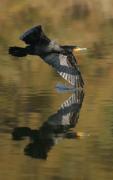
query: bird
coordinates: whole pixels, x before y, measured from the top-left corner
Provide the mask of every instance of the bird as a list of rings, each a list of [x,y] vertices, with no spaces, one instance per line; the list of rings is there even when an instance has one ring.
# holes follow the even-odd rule
[[[25,137],[29,137],[30,142],[28,143],[24,149],[24,154],[29,156],[33,158],[42,159],[47,159],[48,155],[48,154],[53,147],[60,142],[60,143],[65,139],[78,139],[84,137],[85,134],[82,132],[75,131],[75,128],[78,122],[79,118],[80,111],[83,103],[84,98],[84,94],[83,90],[79,90],[77,91],[76,91],[66,100],[61,104],[57,111],[48,117],[47,120],[43,122],[39,129],[32,129],[29,127],[24,126],[22,127],[15,127],[12,132],[12,139],[18,141],[24,139]]]
[[[25,47],[21,47],[13,46],[9,47],[9,54],[13,56],[20,57],[24,57],[28,55],[34,55],[38,56],[42,59],[48,64],[52,66],[58,73],[61,76],[72,86],[76,88],[83,88],[84,84],[84,82],[80,71],[78,66],[77,61],[74,55],[74,51],[86,50],[85,49],[87,48],[81,48],[75,45],[59,45],[56,41],[52,40],[49,39],[45,34],[43,30],[41,25],[37,25],[27,30],[20,36],[20,40],[25,41],[23,42],[27,45]]]

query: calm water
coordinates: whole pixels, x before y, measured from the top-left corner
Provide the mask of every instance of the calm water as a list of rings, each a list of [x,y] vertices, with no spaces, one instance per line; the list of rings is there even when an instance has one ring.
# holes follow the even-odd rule
[[[51,84],[44,79],[41,88],[38,75],[40,73],[38,70],[33,72],[24,72],[24,75],[21,73],[17,79],[7,79],[0,81],[0,114],[1,112],[0,128],[0,179],[6,180],[13,179],[19,179],[23,180],[34,179],[78,179],[76,180],[89,179],[91,180],[96,179],[113,179],[113,98],[113,87],[111,74],[105,72],[105,77],[97,75],[89,75],[86,79],[86,84],[83,92],[69,93],[56,93],[55,86],[57,81],[61,80],[61,78],[53,74],[51,78]],[[22,62],[16,66],[22,66]],[[20,68],[19,72],[22,73],[22,69]],[[52,71],[50,68],[49,73]],[[85,71],[84,73],[84,79],[85,77]],[[50,81],[49,77],[47,81]]]
[[[100,180],[113,179],[113,58],[112,47],[113,43],[109,34],[113,29],[110,25],[105,32],[100,34],[100,38],[90,42],[88,53],[77,54],[78,59],[85,83],[84,91],[72,93],[70,92],[58,93],[55,88],[57,82],[64,82],[49,66],[45,64],[37,57],[29,57],[18,60],[11,57],[6,53],[9,44],[4,44],[1,52],[0,75],[0,180],[32,180],[36,179],[41,180],[76,180]],[[84,44],[83,39],[79,40],[79,45]],[[86,36],[86,44],[89,43]],[[15,40],[13,44],[19,40]],[[76,41],[74,38],[72,42]],[[65,41],[67,41],[65,36]]]

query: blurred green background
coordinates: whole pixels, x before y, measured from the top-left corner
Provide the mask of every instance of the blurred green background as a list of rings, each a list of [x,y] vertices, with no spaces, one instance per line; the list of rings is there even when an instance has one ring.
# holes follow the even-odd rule
[[[113,2],[109,0],[99,0],[101,1],[92,0],[91,2],[87,0],[61,0],[49,0],[51,1],[43,0],[33,0],[32,2],[29,0],[22,0],[18,1],[14,0],[5,0],[0,2],[0,68],[0,79],[1,87],[4,86],[6,92],[6,88],[10,92],[14,91],[8,88],[14,88],[15,92],[20,87],[21,91],[26,92],[27,90],[26,86],[31,87],[33,91],[37,91],[37,88],[42,87],[42,89],[47,89],[49,88],[48,84],[51,84],[54,75],[56,78],[56,73],[49,66],[44,63],[37,57],[29,56],[20,60],[17,58],[12,57],[8,54],[8,50],[9,46],[18,45],[24,46],[24,43],[19,40],[19,37],[24,31],[33,26],[40,24],[42,25],[44,30],[48,36],[52,39],[56,40],[59,44],[75,44],[81,47],[87,47],[88,49],[87,53],[76,54],[84,79],[86,86],[89,90],[94,90],[94,93],[99,93],[98,90],[95,91],[95,87],[98,89],[102,89],[103,94],[105,90],[105,96],[110,96],[111,92],[112,93],[105,83],[102,82],[111,79],[112,80],[108,82],[112,82],[113,72],[111,64],[112,62],[113,53],[112,49],[113,43],[113,14],[112,10]],[[7,106],[6,94],[1,94],[2,108]],[[13,94],[9,93],[11,97],[7,98],[12,98]],[[15,105],[12,104],[11,109],[13,109]],[[103,89],[100,85],[103,83]],[[11,87],[14,85],[15,87]],[[3,112],[1,108],[2,114]]]
[[[113,179],[113,154],[113,145],[112,143],[113,137],[113,59],[113,0],[91,0],[93,1],[85,0],[18,0],[6,0],[2,1],[0,0],[0,120],[0,133],[1,131],[0,156],[1,160],[0,167],[1,171],[0,175],[0,179],[6,180],[15,179],[19,179],[23,180],[27,179],[56,179],[99,180]],[[50,114],[57,110],[60,105],[70,94],[56,94],[54,87],[58,81],[63,81],[61,77],[58,76],[54,70],[42,61],[39,57],[33,56],[29,56],[22,59],[11,57],[8,53],[9,46],[24,46],[23,42],[19,40],[19,36],[27,29],[40,24],[41,24],[48,37],[55,40],[61,44],[70,44],[88,48],[88,52],[78,53],[76,55],[85,83],[85,98],[80,117],[80,122],[78,123],[77,130],[84,131],[92,134],[92,136],[76,144],[72,141],[67,140],[55,148],[53,150],[49,158],[46,162],[32,160],[23,156],[22,151],[25,144],[11,141],[11,133],[14,127],[19,126],[28,126],[32,128],[38,128],[45,121]]]

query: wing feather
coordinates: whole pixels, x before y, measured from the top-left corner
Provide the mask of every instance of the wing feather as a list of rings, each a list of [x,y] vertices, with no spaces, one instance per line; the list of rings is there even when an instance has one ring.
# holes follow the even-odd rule
[[[51,53],[42,57],[46,63],[47,63],[52,66],[52,67],[56,69],[56,70],[60,75],[61,76],[66,80],[72,85],[76,87],[83,87],[84,82],[83,81],[82,77],[77,64],[76,59],[75,60],[72,53],[71,57],[70,55],[66,55],[57,53]]]
[[[79,113],[81,108],[84,97],[84,95],[83,91],[78,91],[80,92],[76,92],[63,103],[60,107],[56,113],[49,117],[49,124],[58,125],[68,126],[72,126],[76,125],[77,122],[79,117]]]
[[[36,26],[30,29],[25,32],[20,36],[20,40],[22,40],[27,44],[33,45],[36,44],[49,44],[50,40],[49,39],[44,33],[42,29],[41,25],[37,26]]]

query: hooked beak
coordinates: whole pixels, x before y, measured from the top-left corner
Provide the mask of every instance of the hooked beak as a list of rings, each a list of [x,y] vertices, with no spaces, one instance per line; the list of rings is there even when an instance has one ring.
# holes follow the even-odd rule
[[[87,50],[87,48],[83,48],[77,47],[73,49],[74,52],[85,51]]]

